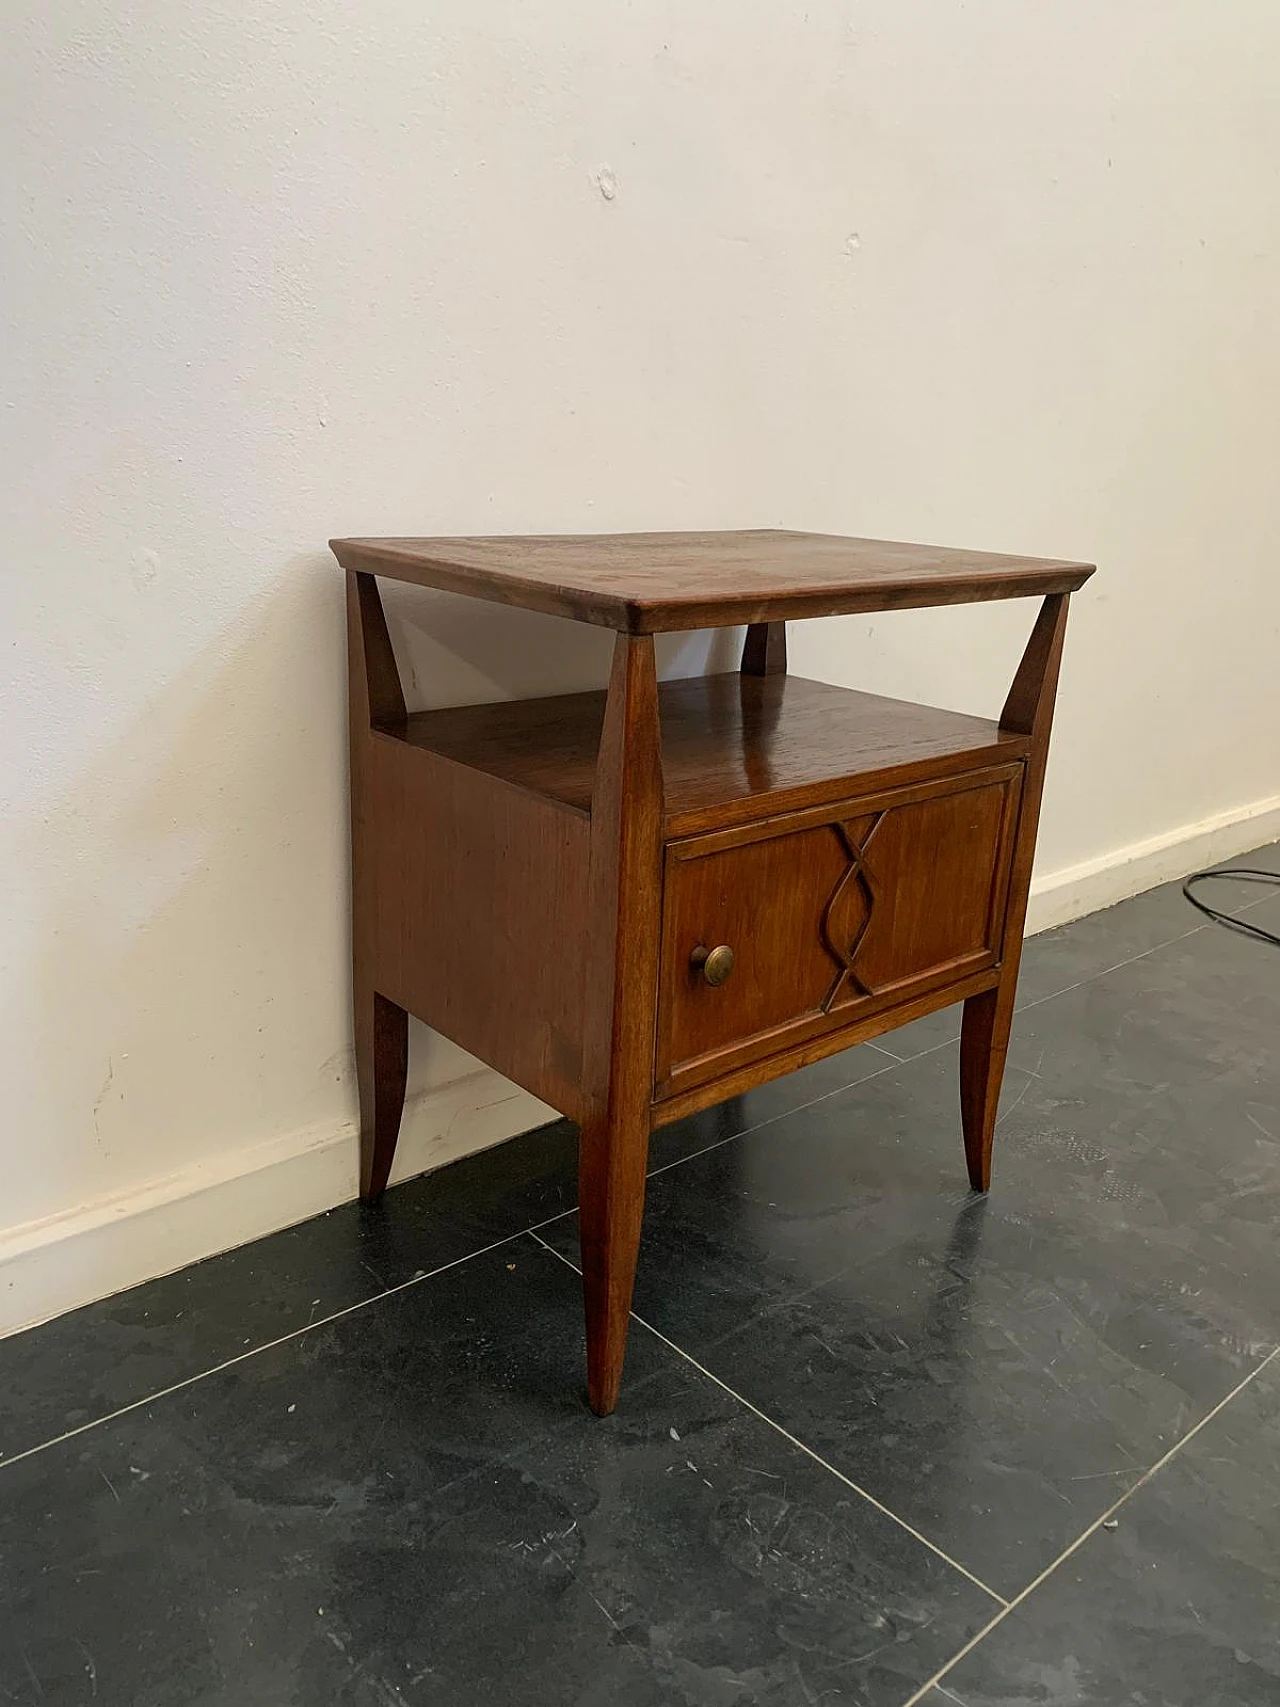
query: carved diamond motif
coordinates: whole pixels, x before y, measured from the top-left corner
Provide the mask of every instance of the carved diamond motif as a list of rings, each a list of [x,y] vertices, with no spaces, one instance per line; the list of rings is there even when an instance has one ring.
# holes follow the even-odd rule
[[[870,924],[878,893],[877,881],[867,859],[867,851],[884,814],[877,813],[863,818],[833,825],[848,854],[848,863],[825,907],[821,925],[823,943],[841,969],[823,1004],[824,1010],[829,1010],[849,983],[864,997],[875,993],[859,976],[854,964]]]

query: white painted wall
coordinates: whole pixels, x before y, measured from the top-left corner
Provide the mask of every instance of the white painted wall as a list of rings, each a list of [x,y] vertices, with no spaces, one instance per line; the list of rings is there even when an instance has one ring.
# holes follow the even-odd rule
[[[0,1326],[31,1319],[337,1200],[352,1188],[340,605],[331,534],[785,524],[1098,559],[1103,568],[1074,618],[1042,841],[1041,882],[1067,869],[1059,913],[1194,858],[1208,846],[1263,839],[1280,789],[1280,338],[1280,12],[1270,0],[843,0],[697,0],[624,7],[583,0],[171,5],[19,0],[9,11],[0,86],[5,221],[3,870],[1,877],[5,1118],[0,1137]],[[1031,612],[993,608],[808,625],[792,641],[799,670],[966,707],[995,706]],[[606,636],[427,595],[399,629],[421,701],[443,703],[603,680]],[[438,1041],[415,1037],[415,1082],[438,1089],[414,1113],[406,1166],[489,1141],[539,1117],[538,1107]],[[1130,878],[1106,875],[1134,844],[1149,856]],[[701,667],[705,647],[689,641],[669,668]]]

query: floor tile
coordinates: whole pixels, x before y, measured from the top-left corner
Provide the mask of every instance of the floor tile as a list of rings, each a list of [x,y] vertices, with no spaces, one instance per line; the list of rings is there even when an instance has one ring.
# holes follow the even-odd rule
[[[53,1322],[0,1341],[0,1454],[7,1457],[182,1380],[471,1252],[576,1202],[563,1183],[571,1179],[577,1137],[565,1122],[523,1135],[517,1145],[479,1154],[390,1191],[376,1207],[350,1204],[273,1235],[65,1315]]]
[[[0,1341],[0,1458],[8,1457],[239,1355],[576,1206],[577,1132],[569,1121],[558,1121],[391,1189],[377,1205],[348,1204],[307,1222],[67,1314],[51,1323]],[[883,1069],[892,1063],[879,1051],[866,1047],[849,1051],[658,1131],[651,1146],[651,1167],[663,1166]]]
[[[1239,866],[1252,867],[1280,874],[1280,839],[1252,851],[1217,863],[1217,869],[1226,869]]]
[[[559,1121],[392,1189],[377,1206],[349,1204],[289,1229],[63,1316],[54,1322],[0,1341],[0,1457],[8,1457],[254,1348],[562,1212],[576,1204],[577,1129]],[[853,1050],[655,1133],[650,1163],[662,1166],[885,1067],[888,1059],[872,1049]]]
[[[1157,1707],[1273,1707],[1280,1694],[1280,1364],[1277,1359],[1119,1509],[1114,1530],[1099,1530],[942,1680],[946,1700],[968,1707],[1095,1707],[1099,1703],[1149,1703]]]
[[[1212,1169],[1251,1157],[1280,1131],[1280,1065],[1275,1044],[1280,1032],[1280,957],[1274,948],[1213,925],[1017,1017],[1009,1061],[1036,1078],[1023,1102],[1045,1122],[1057,1111],[1065,1120],[1077,1101],[1103,1116],[1103,1130],[1124,1137],[1124,1153],[1145,1152],[1154,1145],[1170,1146]],[[1280,929],[1280,898],[1250,909],[1249,917]],[[1022,1105],[1002,1102],[1002,1130]]]
[[[1028,1007],[1201,928],[1209,922],[1182,895],[1182,880],[1176,880],[1027,939],[1020,972],[1018,1006]],[[880,1039],[883,1047],[906,1059],[959,1037],[961,1010],[958,1004],[926,1017]],[[1260,884],[1206,884],[1202,896],[1225,912],[1244,912],[1267,899],[1267,892]],[[1280,873],[1280,845],[1280,841],[1221,864],[1251,866]]]
[[[601,1425],[582,1409],[578,1286],[566,1268],[523,1238],[0,1471],[0,1699],[41,1702],[432,1704],[526,1698],[544,1703],[901,1702],[981,1625],[991,1604],[971,1583],[639,1328],[618,1416]],[[967,1193],[955,1102],[957,1008],[657,1132],[652,1181],[638,1305],[653,1323],[997,1588],[1015,1593],[1277,1342],[1280,1301],[1280,955],[1198,916],[1174,884],[1029,941],[989,1200]],[[395,1189],[372,1211],[354,1205],[0,1343],[0,1459],[555,1216],[544,1235],[574,1256],[576,1131],[561,1121]],[[1274,1628],[1276,1362],[1127,1505],[1120,1530],[1100,1534],[928,1696],[928,1703],[1184,1702],[1276,1699]],[[1226,883],[1209,895],[1280,930],[1280,896]],[[1280,870],[1280,843],[1228,863]],[[949,1045],[899,1068],[882,1051],[909,1053]]]
[[[1023,1008],[1097,976],[1119,963],[1197,929],[1206,921],[1181,895],[1180,884],[1167,884],[1112,907],[1028,938],[1024,946],[1017,1001]],[[962,1007],[955,1004],[885,1036],[882,1045],[905,1060],[959,1037]]]
[[[824,1698],[895,1707],[987,1619],[992,1602],[966,1579],[646,1333],[636,1333],[622,1406],[612,1420],[594,1419],[581,1402],[578,1281],[565,1266],[529,1239],[469,1262],[0,1471],[0,1696],[33,1707],[99,1699],[139,1707],[243,1707],[246,1702],[304,1707],[452,1707],[527,1700],[544,1706],[717,1707],[734,1702],[796,1707]]]
[[[953,1052],[940,1049],[652,1181],[636,1308],[647,1319],[1001,1592],[1013,1595],[1280,1339],[1280,1180],[1279,961],[1263,946],[1211,929],[1020,1015],[1009,1068],[990,1199],[972,1198],[964,1182]],[[571,1250],[571,1222],[547,1235]]]
[[[651,1137],[649,1159],[650,1172],[683,1160],[722,1140],[748,1131],[890,1069],[895,1060],[876,1044],[854,1046],[687,1118],[657,1129]]]

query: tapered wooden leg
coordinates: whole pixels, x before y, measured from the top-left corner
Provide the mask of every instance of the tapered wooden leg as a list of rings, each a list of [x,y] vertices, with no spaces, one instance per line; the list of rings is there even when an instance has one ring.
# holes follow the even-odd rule
[[[1005,980],[998,987],[967,999],[964,1003],[960,1055],[960,1093],[962,1125],[969,1176],[973,1190],[985,1192],[990,1186],[992,1149],[1016,992],[1016,980]]]
[[[586,1328],[588,1395],[591,1408],[602,1417],[612,1412],[617,1402],[623,1368],[643,1212],[648,1138],[648,1109],[624,1119],[597,1122],[584,1128],[580,1140],[580,1237]]]
[[[360,1116],[360,1195],[366,1202],[379,1196],[387,1184],[401,1123],[407,1075],[408,1017],[405,1011],[373,989],[378,977],[374,846],[377,830],[368,793],[369,746],[375,732],[402,728],[406,714],[403,692],[375,578],[368,573],[347,572],[348,693],[351,790],[352,869],[352,935],[355,1055]]]
[[[374,991],[356,996],[355,1049],[360,1116],[360,1197],[367,1202],[375,1199],[385,1190],[394,1157],[404,1105],[408,1054],[408,1016],[405,1010]]]
[[[589,906],[593,924],[588,947],[588,1015],[583,1059],[588,1111],[580,1132],[580,1223],[590,1405],[600,1415],[608,1415],[617,1403],[641,1225],[653,1086],[662,878],[663,789],[653,637],[619,634],[616,643],[593,796]]]
[[[786,626],[784,621],[749,625],[746,630],[741,666],[741,673],[760,676],[787,674]]]
[[[1056,594],[1045,597],[1000,716],[1000,727],[1031,738],[1012,852],[1004,925],[1000,981],[996,988],[965,1000],[960,1049],[960,1093],[962,1126],[970,1181],[975,1190],[986,1192],[990,1186],[993,1142],[1017,988],[1017,982],[1054,705],[1068,606],[1068,594]]]

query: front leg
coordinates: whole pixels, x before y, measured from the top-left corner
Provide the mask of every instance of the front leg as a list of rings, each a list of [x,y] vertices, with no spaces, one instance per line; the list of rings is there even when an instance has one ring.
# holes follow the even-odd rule
[[[588,1397],[592,1409],[602,1416],[610,1414],[617,1403],[624,1361],[643,1213],[649,1131],[648,1098],[641,1107],[617,1108],[605,1117],[588,1121],[580,1137],[580,1238],[586,1329]]]
[[[964,1002],[960,1057],[960,1093],[962,1124],[970,1182],[975,1190],[986,1191],[990,1186],[993,1139],[1013,1015],[1041,801],[1068,607],[1068,594],[1045,597],[1001,714],[1000,727],[1028,736],[1030,744],[1011,859],[999,985]]]
[[[592,800],[584,1098],[587,1110],[580,1136],[580,1222],[590,1406],[607,1415],[617,1403],[641,1226],[652,1099],[662,890],[663,802],[657,687],[652,637],[621,634],[617,638]]]

